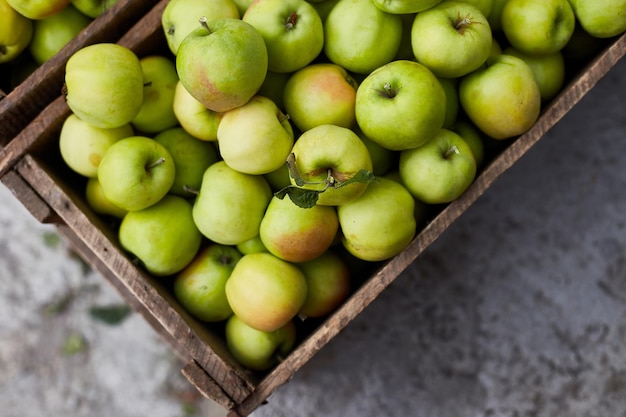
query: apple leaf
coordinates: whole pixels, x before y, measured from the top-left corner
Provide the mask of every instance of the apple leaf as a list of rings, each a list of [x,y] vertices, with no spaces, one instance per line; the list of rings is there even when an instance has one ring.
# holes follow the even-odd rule
[[[295,164],[295,154],[291,152],[288,156],[286,161],[289,172],[290,177],[293,178],[296,185],[301,187],[308,182],[302,177]]]
[[[376,180],[376,178],[372,172],[364,169],[361,169],[354,175],[350,178],[344,181],[334,183],[334,188],[340,188],[344,186],[348,185],[352,183],[367,183],[372,182]]]
[[[324,191],[313,190],[302,188],[295,186],[292,185],[285,187],[274,194],[277,198],[282,199],[287,195],[289,195],[289,198],[298,206],[302,208],[311,208],[315,206],[319,197],[319,194]]]

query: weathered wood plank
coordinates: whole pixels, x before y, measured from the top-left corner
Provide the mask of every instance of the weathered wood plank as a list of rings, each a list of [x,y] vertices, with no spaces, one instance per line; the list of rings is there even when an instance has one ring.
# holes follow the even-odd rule
[[[488,165],[462,197],[451,203],[443,210],[422,230],[405,250],[388,262],[356,291],[353,295],[280,364],[260,382],[255,391],[232,411],[233,416],[247,416],[260,406],[277,388],[285,383],[323,347],[343,329],[374,300],[452,224],[507,170],[535,144],[573,107],[581,100],[584,96],[626,53],[626,34],[621,37],[591,63],[580,76],[573,80],[544,112],[534,126],[527,132],[518,138]]]
[[[35,192],[21,176],[11,169],[7,174],[0,178],[3,183],[22,204],[36,220],[42,223],[59,223],[61,220],[42,198]]]
[[[185,365],[181,371],[182,373],[193,386],[204,396],[213,400],[223,407],[228,410],[233,408],[235,404],[233,400],[226,395],[219,384],[212,378],[205,371],[195,360],[191,360]]]

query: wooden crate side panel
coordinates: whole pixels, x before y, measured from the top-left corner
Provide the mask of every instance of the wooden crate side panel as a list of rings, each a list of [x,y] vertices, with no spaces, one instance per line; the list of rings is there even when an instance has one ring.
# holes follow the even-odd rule
[[[64,79],[65,64],[74,52],[87,45],[103,42],[115,42],[137,21],[154,6],[155,0],[119,0],[115,5],[93,21],[60,51],[52,58],[40,66],[23,82],[12,91],[0,100],[0,118],[2,122],[0,126],[0,148],[7,145],[29,122],[53,100],[60,95]]]
[[[488,165],[462,197],[451,203],[423,229],[406,249],[387,263],[363,285],[311,335],[279,365],[261,381],[254,392],[233,410],[232,416],[247,416],[260,406],[277,388],[285,383],[324,346],[353,320],[360,313],[412,263],[455,221],[508,169],[518,160],[581,99],[626,53],[626,35],[623,35],[587,67],[583,73],[573,80],[544,112],[534,126],[527,132],[516,140]]]
[[[19,174],[12,170],[4,176],[0,178],[2,182],[22,204],[36,220],[42,223],[57,223],[61,220],[52,209],[41,198]]]
[[[86,245],[89,249],[115,276],[128,290],[184,348],[206,371],[216,381],[220,381],[224,390],[233,400],[238,402],[248,396],[255,383],[230,355],[221,338],[196,322],[177,303],[170,291],[166,290],[158,280],[142,272],[116,243],[118,238],[105,225],[101,224],[96,216],[91,220],[87,213],[93,214],[82,199],[74,195],[37,161],[28,154],[17,163],[16,168],[19,173]]]

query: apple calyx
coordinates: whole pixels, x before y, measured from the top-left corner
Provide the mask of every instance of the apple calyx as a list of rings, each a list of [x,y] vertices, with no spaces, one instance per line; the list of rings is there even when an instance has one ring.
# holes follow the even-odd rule
[[[285,27],[287,30],[291,30],[295,28],[298,18],[298,14],[294,11],[292,12],[291,12],[287,18],[285,23]]]
[[[315,206],[320,194],[331,188],[336,189],[356,182],[361,183],[369,183],[376,179],[372,172],[364,169],[360,170],[351,176],[341,175],[334,174],[332,169],[328,167],[327,174],[327,179],[323,182],[313,182],[305,180],[299,172],[295,164],[295,154],[291,153],[288,157],[286,161],[290,177],[294,180],[295,185],[289,185],[274,193],[274,196],[282,200],[288,194],[290,198],[297,206],[304,208],[311,208]],[[302,188],[306,185],[320,185],[324,183],[324,187],[320,190],[316,189]]]

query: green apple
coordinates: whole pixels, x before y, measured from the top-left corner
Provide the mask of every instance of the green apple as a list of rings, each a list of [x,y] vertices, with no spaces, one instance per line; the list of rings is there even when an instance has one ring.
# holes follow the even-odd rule
[[[65,95],[68,106],[78,117],[95,126],[105,128],[115,128],[131,122],[141,109],[143,101],[143,74],[139,58],[129,49],[121,45],[109,43],[98,43],[84,47],[73,54],[66,63],[65,74]]]
[[[63,10],[70,2],[70,0],[6,0],[7,3],[15,10],[22,15],[30,19],[35,20],[47,18]]]
[[[154,136],[154,140],[166,148],[170,154],[174,161],[175,169],[175,174],[174,181],[168,193],[170,193],[184,197],[190,197],[193,193],[200,189],[203,175],[208,167],[219,160],[219,155],[217,150],[211,142],[202,141],[192,136],[180,127],[175,127],[163,131]]]
[[[383,175],[389,171],[396,162],[396,152],[385,148],[365,135],[357,125],[353,130],[359,137],[366,146],[369,152],[372,162],[373,167],[372,171],[375,176]]]
[[[194,259],[200,248],[202,241],[202,236],[195,226],[192,217],[192,206],[190,202],[178,196],[166,195],[161,200],[147,208],[135,211],[129,211],[122,220],[118,232],[119,240],[122,247],[137,258],[149,273],[158,276],[166,276],[173,275],[181,271]]]
[[[190,33],[180,44],[176,58],[177,71],[181,82],[190,94],[209,109],[218,112],[224,112],[243,105],[257,93],[264,81],[268,68],[268,55],[264,40],[260,33],[250,24],[238,19],[222,18],[209,21],[201,19],[202,25]]]
[[[412,38],[411,34],[412,28],[413,23],[417,13],[411,13],[409,14],[401,14],[400,16],[402,20],[402,36],[400,46],[395,56],[394,60],[415,60],[412,48]]]
[[[449,78],[437,77],[440,83],[444,90],[446,97],[445,101],[446,103],[446,109],[444,122],[442,127],[447,128],[451,126],[456,120],[458,116],[460,104],[459,105],[458,90],[458,78]]]
[[[376,6],[372,0],[339,0],[329,13],[324,24],[324,53],[329,60],[351,72],[362,74],[367,74],[380,66],[392,61],[398,52],[402,37],[402,20],[399,15],[387,13]]]
[[[290,73],[302,68],[311,63],[322,51],[324,43],[324,30],[321,18],[314,7],[305,0],[256,0],[248,7],[241,19],[256,28],[262,36],[267,47],[269,72]]]
[[[530,67],[521,59],[510,55],[502,54],[488,59],[486,66],[462,78],[459,84],[459,99],[461,107],[473,123],[488,136],[494,139],[507,139],[524,133],[534,124],[540,114],[541,106],[541,98],[538,84]]]
[[[248,7],[255,1],[253,0],[232,0],[235,4],[237,8],[240,15],[241,16],[243,16]]]
[[[482,167],[485,160],[485,139],[483,133],[469,120],[465,117],[457,119],[453,125],[451,125],[449,129],[461,136],[471,149],[476,162],[477,170]]]
[[[305,276],[298,267],[269,253],[262,252],[244,255],[235,266],[226,284],[226,293],[228,301],[236,316],[249,326],[255,329],[267,332],[272,332],[282,327],[295,317],[304,303],[307,292],[307,285]]]
[[[299,311],[298,316],[301,318],[320,318],[328,315],[336,309],[348,296],[350,291],[351,277],[350,271],[345,261],[335,253],[329,250],[314,259],[297,265],[304,273],[307,283],[307,296],[303,305]]]
[[[441,129],[437,135],[426,144],[418,148],[402,151],[399,160],[399,172],[403,183],[412,195],[420,201],[429,204],[444,204],[455,200],[462,195],[474,180],[477,170],[476,160],[472,150],[460,135],[448,129]]]
[[[117,141],[109,146],[102,159],[98,168],[97,177],[107,198],[115,205],[125,210],[132,211],[144,209],[160,201],[169,191],[175,179],[175,164],[173,158],[164,146],[158,143],[154,139],[142,136],[132,136]]]
[[[508,0],[493,0],[492,7],[490,13],[486,16],[491,28],[493,32],[498,32],[498,33],[502,31],[502,20],[501,22],[502,11]]]
[[[260,236],[258,235],[254,237],[236,245],[236,247],[240,253],[245,254],[263,252],[268,252],[263,243]]]
[[[116,4],[119,0],[71,0],[71,4],[82,13],[87,16],[91,18],[97,18]]]
[[[282,189],[291,185],[291,181],[290,177],[288,164],[285,163],[277,169],[264,175],[265,180],[266,179],[273,191],[278,191]]]
[[[355,121],[355,105],[357,82],[343,67],[332,63],[315,63],[307,66],[292,74],[287,81],[283,90],[283,101],[285,108],[295,126],[302,132],[323,124],[331,124],[348,128],[354,127]]]
[[[542,101],[547,102],[556,96],[561,90],[565,81],[565,62],[561,51],[549,54],[543,54],[539,55],[533,54],[528,54],[517,50],[511,47],[507,47],[504,51],[506,54],[518,57],[528,64],[533,73],[538,84]]]
[[[479,9],[483,16],[488,17],[492,11],[492,10],[494,6],[494,2],[497,0],[457,0],[455,1],[459,1],[470,4]]]
[[[14,60],[27,48],[32,38],[33,32],[33,21],[22,15],[12,8],[6,0],[0,0],[0,64]]]
[[[626,3],[622,0],[568,0],[581,27],[588,33],[594,37],[599,38],[610,38],[621,34],[626,31]]]
[[[43,19],[33,21],[33,34],[32,39],[29,45],[29,51],[38,64],[42,64],[58,53],[63,47],[77,36],[92,20],[70,4],[61,11],[51,16]]]
[[[74,114],[70,114],[63,123],[59,136],[59,147],[62,158],[67,165],[74,171],[85,177],[96,177],[100,163],[104,155],[112,144],[120,140],[135,135],[130,123],[119,127],[109,129],[96,127],[84,121]]]
[[[178,121],[174,112],[173,107],[175,89],[178,82],[178,77],[174,61],[168,57],[161,55],[149,55],[140,59],[144,78],[143,102],[139,112],[131,122],[135,129],[145,134],[155,134],[178,125]]]
[[[361,83],[357,91],[355,109],[357,123],[365,135],[385,148],[392,150],[399,150],[417,147],[427,142],[443,125],[446,115],[446,94],[441,84],[434,74],[422,64],[407,60],[398,60],[385,65],[370,73]]]
[[[337,211],[342,235],[342,244],[350,253],[359,259],[367,261],[380,261],[388,259],[396,255],[406,248],[413,238],[416,231],[416,223],[414,215],[415,203],[414,198],[402,184],[384,177],[378,177],[376,181],[371,183],[363,195],[357,199],[338,207]]]
[[[204,322],[216,322],[228,319],[233,313],[226,297],[225,286],[236,264],[243,255],[235,248],[231,246],[215,244],[210,244],[200,250],[194,259],[182,270],[177,274],[173,283],[173,289],[175,297],[188,312],[198,319]]]
[[[290,262],[303,262],[311,260],[326,252],[333,243],[337,234],[339,226],[335,208],[331,206],[316,205],[310,208],[303,208],[297,205],[289,198],[283,198],[273,197],[268,206],[260,225],[259,235],[266,249],[275,256]]]
[[[293,168],[306,183],[300,187],[320,192],[316,203],[322,205],[337,206],[357,198],[368,188],[368,182],[354,182],[343,185],[360,172],[365,171],[371,172],[373,168],[371,157],[367,148],[356,133],[348,128],[332,125],[320,125],[303,133],[295,143],[292,152],[294,159]],[[297,184],[296,178],[292,174],[291,179],[292,184]]]
[[[268,72],[265,79],[257,94],[258,95],[266,97],[272,100],[280,110],[285,111],[283,99],[283,91],[289,78],[293,74],[289,73],[281,73],[269,71]]]
[[[98,214],[110,216],[121,219],[129,212],[118,207],[109,201],[104,194],[97,177],[88,178],[85,188],[85,198],[87,203],[92,210]]]
[[[568,0],[508,0],[502,11],[501,19],[502,29],[506,38],[515,49],[530,54],[552,54],[561,50],[568,42],[574,31],[576,18]]]
[[[242,106],[225,112],[219,124],[217,134],[220,153],[224,161],[232,168],[240,172],[257,175],[269,173],[281,167],[285,162],[294,144],[294,133],[288,117],[281,111],[271,99],[261,96],[255,96]]]
[[[195,29],[199,27],[199,19],[205,16],[208,20],[212,20],[220,18],[230,18],[239,19],[241,16],[235,4],[232,0],[170,0],[166,6],[161,17],[161,25],[163,29],[168,47],[173,54],[176,55],[179,47],[184,38]]]
[[[217,130],[223,113],[214,112],[206,107],[190,94],[179,80],[175,88],[173,102],[173,111],[181,127],[193,136],[199,139],[207,141],[217,141]]]
[[[263,176],[240,173],[230,167],[222,160],[211,165],[204,173],[199,193],[194,203],[193,214],[197,226],[204,236],[217,243],[228,245],[237,245],[258,235],[259,227],[267,206],[272,196],[271,188]]]
[[[296,341],[296,328],[294,322],[290,321],[280,328],[270,332],[260,331],[249,326],[237,316],[233,316],[226,321],[225,332],[225,340],[230,353],[241,364],[247,368],[254,371],[266,371],[276,365],[285,358],[294,348]]]
[[[442,0],[373,0],[373,3],[378,7],[385,12],[393,14],[407,14],[421,12],[436,6]]]
[[[492,35],[488,21],[478,8],[468,3],[462,2],[444,1],[436,6],[418,14],[413,23],[411,35],[413,52],[417,61],[427,67],[438,77],[455,78],[461,77],[479,68],[487,59],[491,51]]]
[[[339,0],[331,0],[311,1],[308,2],[311,3],[318,13],[323,23],[324,23],[329,13]]]

